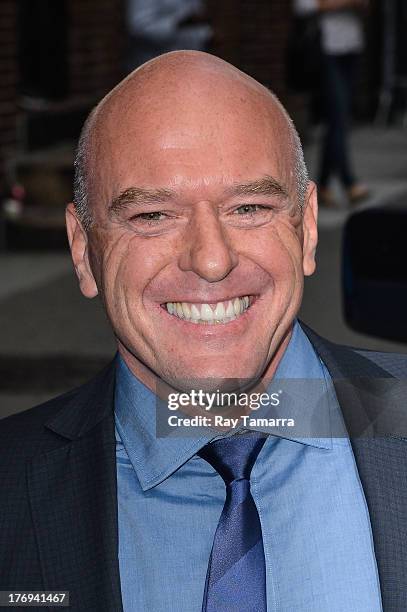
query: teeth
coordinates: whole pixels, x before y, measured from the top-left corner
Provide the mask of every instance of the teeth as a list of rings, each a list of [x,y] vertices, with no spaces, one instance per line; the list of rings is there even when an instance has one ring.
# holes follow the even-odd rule
[[[233,304],[234,312],[236,316],[239,316],[241,312],[241,304],[239,298],[235,298],[235,299],[233,302]]]
[[[208,304],[202,304],[201,309],[201,316],[200,318],[205,321],[212,321],[214,318],[214,314],[211,308]]]
[[[228,305],[226,311],[226,316],[229,317],[234,317],[235,313],[232,302],[230,301],[229,300]]]
[[[178,302],[176,304],[176,311],[173,313],[175,314],[180,318],[184,318],[184,312],[183,314],[182,304]]]
[[[249,307],[249,297],[245,296],[241,298],[236,297],[232,300],[224,302],[219,302],[215,305],[210,305],[206,303],[200,304],[182,302],[167,302],[165,305],[168,313],[182,319],[185,319],[195,324],[200,323],[211,325],[221,323],[226,323],[238,317],[246,311]]]
[[[198,321],[201,317],[199,309],[194,305],[196,304],[192,304],[191,307],[191,320],[194,322],[198,322]]]
[[[186,319],[190,319],[191,318],[191,314],[190,307],[187,303],[182,303],[182,309],[184,316]]]
[[[225,308],[222,302],[219,302],[216,306],[214,313],[215,314],[215,318],[216,320],[220,320],[224,318],[225,316]]]

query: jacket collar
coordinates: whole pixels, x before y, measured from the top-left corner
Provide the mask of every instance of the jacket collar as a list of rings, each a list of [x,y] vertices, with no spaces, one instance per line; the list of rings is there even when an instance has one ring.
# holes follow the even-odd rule
[[[116,359],[114,359],[96,376],[84,385],[68,393],[59,399],[65,399],[64,406],[50,419],[44,424],[48,429],[70,440],[74,440],[84,436],[103,420],[110,415],[113,409],[115,378],[115,365]]]

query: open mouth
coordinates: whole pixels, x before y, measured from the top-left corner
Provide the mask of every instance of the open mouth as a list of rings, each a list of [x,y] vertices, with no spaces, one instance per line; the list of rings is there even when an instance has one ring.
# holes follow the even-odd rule
[[[205,303],[175,302],[167,302],[161,306],[171,315],[195,324],[203,324],[207,325],[220,324],[225,324],[238,318],[244,314],[250,307],[254,300],[254,296],[243,296],[224,301],[209,304]]]

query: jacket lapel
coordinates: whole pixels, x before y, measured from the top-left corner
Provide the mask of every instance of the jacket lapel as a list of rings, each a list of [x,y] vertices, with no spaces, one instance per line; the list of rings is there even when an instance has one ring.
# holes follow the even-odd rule
[[[379,573],[384,612],[402,612],[406,610],[407,590],[407,440],[394,434],[397,430],[397,418],[405,404],[405,395],[397,392],[397,382],[389,373],[378,366],[371,360],[346,347],[331,343],[321,338],[305,326],[301,324],[317,352],[330,372],[351,440],[356,463],[368,506]]]
[[[27,466],[28,487],[45,590],[70,590],[70,605],[77,611],[102,610],[122,611],[118,557],[117,495],[113,404],[114,396],[114,366],[112,363],[106,370],[72,398],[70,402],[45,425],[60,442],[57,446],[53,440],[53,448],[42,453],[31,460]]]

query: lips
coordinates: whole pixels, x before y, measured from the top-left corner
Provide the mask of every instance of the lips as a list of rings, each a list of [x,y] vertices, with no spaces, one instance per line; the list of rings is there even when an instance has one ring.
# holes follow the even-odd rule
[[[183,319],[195,324],[204,324],[208,325],[215,324],[223,324],[234,320],[242,315],[251,306],[252,300],[251,296],[236,297],[232,299],[211,304],[206,303],[176,302],[167,302],[163,305],[169,314],[178,318]]]

